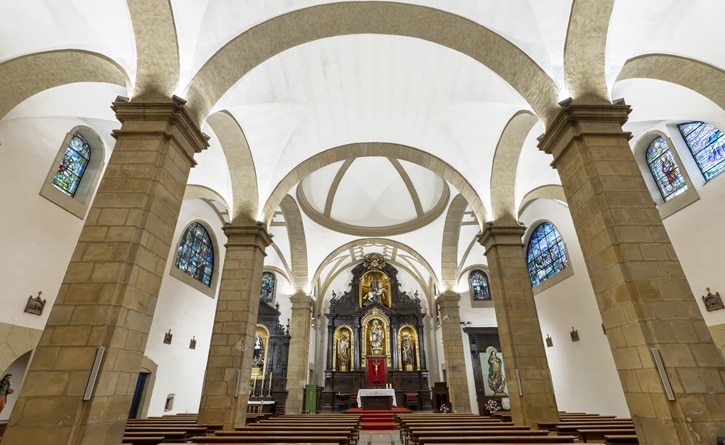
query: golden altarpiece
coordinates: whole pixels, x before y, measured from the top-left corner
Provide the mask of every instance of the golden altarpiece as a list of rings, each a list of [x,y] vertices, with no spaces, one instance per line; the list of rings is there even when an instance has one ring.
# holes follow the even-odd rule
[[[359,389],[388,388],[394,389],[397,405],[417,409],[431,409],[428,373],[426,366],[423,327],[424,314],[417,294],[412,296],[400,290],[396,268],[388,264],[380,254],[369,254],[362,262],[352,269],[352,278],[348,291],[341,295],[333,293],[329,311],[326,315],[328,322],[328,332],[327,359],[324,388],[321,394],[321,409],[332,409],[344,406],[354,406]]]

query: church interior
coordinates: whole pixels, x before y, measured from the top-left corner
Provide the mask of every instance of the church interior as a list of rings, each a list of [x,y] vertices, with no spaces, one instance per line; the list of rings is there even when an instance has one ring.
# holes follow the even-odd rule
[[[523,425],[556,420],[561,412],[597,413],[632,419],[640,444],[709,444],[725,434],[725,278],[719,252],[725,252],[725,50],[722,35],[725,2],[717,0],[518,0],[286,1],[0,0],[0,152],[7,168],[1,178],[3,209],[0,311],[0,373],[9,377],[11,392],[0,382],[2,444],[119,444],[127,419],[190,413],[232,429],[254,411],[282,414],[404,407],[412,411],[486,414],[492,404]]]

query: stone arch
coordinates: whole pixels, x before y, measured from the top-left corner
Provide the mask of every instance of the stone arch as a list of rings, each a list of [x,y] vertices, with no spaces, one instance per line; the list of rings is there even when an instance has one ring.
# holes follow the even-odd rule
[[[558,88],[555,82],[525,53],[502,36],[472,21],[450,13],[428,7],[400,3],[369,1],[333,3],[315,6],[294,11],[272,18],[238,35],[213,55],[190,82],[187,97],[201,121],[229,88],[253,68],[270,58],[292,47],[320,39],[351,34],[378,34],[404,36],[430,41],[467,55],[485,65],[509,83],[533,108],[537,116],[546,121],[558,112]]]
[[[147,102],[160,101],[167,102],[174,92],[178,85],[180,70],[179,51],[176,30],[170,1],[127,0],[128,9],[131,16],[136,44],[137,69],[136,78],[132,95],[133,99]]]
[[[280,208],[283,214],[285,219],[290,247],[290,263],[292,283],[296,291],[300,290],[304,290],[308,283],[308,261],[306,237],[300,210],[297,204],[291,196],[286,195],[280,204]]]
[[[215,133],[221,144],[231,176],[233,199],[230,215],[233,224],[242,226],[255,224],[258,213],[258,190],[256,170],[251,151],[244,133],[236,119],[229,113],[224,110],[210,115],[207,121]]]
[[[286,194],[290,190],[304,178],[311,173],[327,165],[354,157],[371,156],[382,156],[405,160],[428,169],[439,175],[454,186],[466,200],[472,208],[479,222],[486,221],[486,211],[480,197],[466,179],[451,166],[444,161],[424,151],[408,146],[398,144],[381,142],[372,142],[370,143],[355,143],[335,147],[319,153],[300,163],[283,178],[272,192],[263,208],[262,219],[265,224],[269,224],[276,209]]]
[[[209,187],[198,185],[187,185],[184,195],[184,200],[200,199],[210,205],[220,218],[220,225],[229,222],[229,206],[226,200],[217,192]],[[211,203],[213,201],[218,202],[223,209],[219,209]]]
[[[71,83],[84,82],[95,82],[116,84],[129,89],[131,84],[128,74],[124,71],[123,67],[103,54],[80,50],[58,50],[31,54],[12,59],[0,64],[0,95],[3,99],[0,103],[0,119],[17,105],[26,99],[40,92],[54,87]]]
[[[43,329],[35,329],[22,326],[0,323],[0,353],[0,372],[6,369],[24,354],[35,349],[42,335]],[[46,310],[50,310],[49,306]]]
[[[530,191],[522,198],[519,213],[519,217],[531,203],[538,199],[549,199],[559,201],[568,206],[566,198],[563,189],[561,185],[547,185],[538,187]]]
[[[712,65],[686,57],[664,54],[647,54],[632,58],[626,61],[615,81],[638,78],[647,78],[661,80],[681,85],[694,91],[708,98],[725,110],[725,89],[721,87],[725,84],[725,71]]]
[[[611,103],[606,81],[606,49],[609,25],[614,4],[614,0],[573,0],[572,5],[564,50],[564,78],[569,95],[578,103]]]
[[[491,214],[493,221],[509,224],[517,223],[515,196],[516,174],[522,148],[526,138],[537,121],[536,117],[529,111],[518,111],[507,123],[500,137],[495,151],[492,165],[491,188]]]
[[[462,219],[468,204],[464,197],[459,194],[454,198],[449,207],[446,217],[443,234],[441,254],[441,278],[442,290],[453,289],[457,280],[458,272],[458,244],[460,236],[460,230]]]

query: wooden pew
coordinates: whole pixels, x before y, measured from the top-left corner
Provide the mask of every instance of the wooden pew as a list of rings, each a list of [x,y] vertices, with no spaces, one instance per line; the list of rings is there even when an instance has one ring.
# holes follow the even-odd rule
[[[144,436],[128,437],[124,435],[122,442],[125,444],[138,445],[157,445],[165,440],[163,436],[150,436],[152,435]]]
[[[636,438],[636,432],[634,428],[606,427],[601,427],[597,428],[586,428],[577,430],[580,438],[583,442],[596,442],[600,443],[605,441],[605,435],[635,435]]]
[[[150,432],[142,431],[124,431],[124,438],[129,438],[131,439],[136,437],[153,436],[157,437],[160,436],[163,438],[161,442],[170,443],[183,443],[187,437],[187,433],[184,431],[154,431]]]
[[[210,445],[211,444],[222,444],[226,445],[235,444],[254,444],[258,443],[262,444],[277,443],[307,443],[343,445],[349,445],[349,436],[318,436],[313,433],[307,434],[301,431],[297,436],[271,435],[233,436],[207,436],[191,437],[187,443]]]
[[[636,435],[610,435],[608,434],[604,436],[605,443],[608,445],[639,445],[638,439]]]
[[[492,436],[470,437],[463,437],[453,436],[445,438],[433,438],[420,443],[423,445],[457,445],[464,444],[468,445],[487,444],[507,445],[514,444],[542,445],[546,444],[549,445],[553,444],[560,445],[574,443],[576,438],[575,436],[528,436],[523,435],[519,436]]]
[[[517,437],[521,436],[532,437],[548,437],[548,430],[524,430],[516,429],[510,430],[506,429],[502,430],[489,430],[483,429],[473,430],[469,430],[447,429],[449,430],[431,431],[425,431],[413,432],[408,444],[411,445],[419,445],[431,442],[435,442],[446,441],[453,437],[457,439],[467,438],[474,439],[480,439],[493,436],[498,437]]]

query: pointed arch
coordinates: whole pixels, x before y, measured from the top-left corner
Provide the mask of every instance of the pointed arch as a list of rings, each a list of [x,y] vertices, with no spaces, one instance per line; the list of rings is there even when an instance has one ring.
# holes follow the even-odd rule
[[[293,198],[286,194],[280,204],[280,208],[284,216],[290,245],[290,265],[293,283],[295,291],[305,289],[308,283],[308,259],[306,237],[301,215],[299,208]]]

